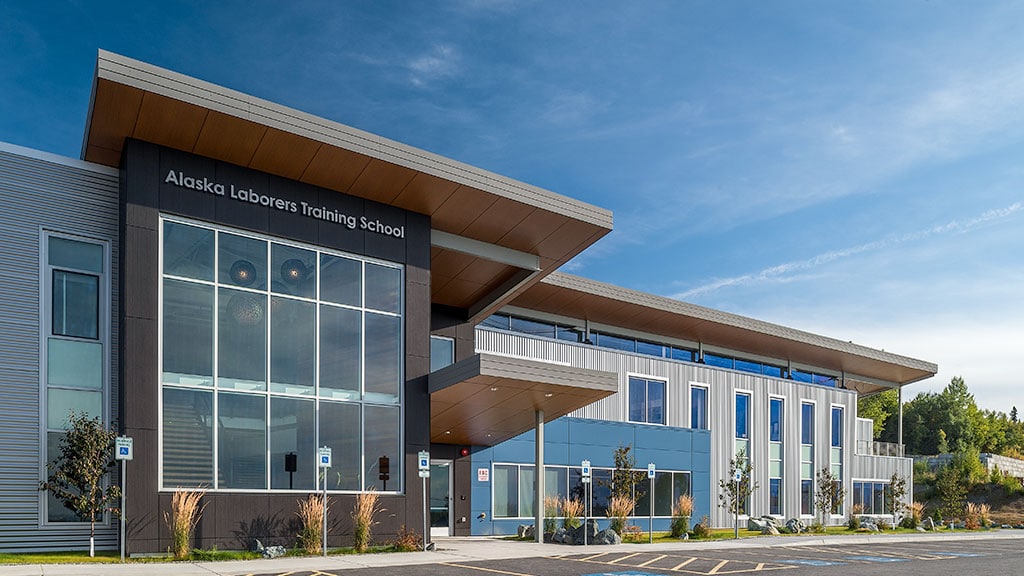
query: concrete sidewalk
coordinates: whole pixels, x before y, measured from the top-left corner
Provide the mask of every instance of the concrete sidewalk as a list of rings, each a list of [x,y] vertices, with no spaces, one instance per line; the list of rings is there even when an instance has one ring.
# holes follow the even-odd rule
[[[785,536],[742,538],[738,540],[684,541],[651,545],[630,543],[613,546],[571,546],[514,541],[488,537],[454,538],[433,538],[438,550],[426,552],[351,555],[319,557],[283,558],[267,560],[177,563],[77,564],[35,565],[0,565],[0,576],[241,576],[249,574],[276,574],[319,571],[333,572],[361,568],[382,568],[408,565],[556,556],[594,551],[608,552],[667,551],[702,551],[724,549],[826,545],[834,546],[885,543],[1018,539],[1024,541],[1024,531],[1000,530],[981,533],[858,534],[831,536]]]

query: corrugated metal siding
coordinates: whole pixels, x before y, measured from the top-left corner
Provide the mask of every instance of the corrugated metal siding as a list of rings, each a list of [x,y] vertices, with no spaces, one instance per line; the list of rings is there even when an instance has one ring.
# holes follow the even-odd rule
[[[106,240],[111,244],[111,323],[110,362],[112,417],[117,418],[117,358],[118,176],[108,168],[91,166],[72,160],[61,162],[46,154],[24,155],[25,150],[0,145],[0,281],[4,289],[0,292],[0,465],[0,551],[88,548],[89,526],[43,526],[41,521],[40,464],[40,277],[40,233],[45,230],[79,234]],[[97,545],[102,548],[116,548],[117,532],[112,520],[111,525],[97,528]]]
[[[700,384],[708,387],[708,419],[711,430],[711,523],[716,526],[732,526],[732,518],[724,509],[717,507],[718,479],[723,478],[734,455],[734,396],[737,391],[749,391],[751,395],[750,422],[752,462],[759,489],[752,495],[750,508],[754,515],[766,514],[768,510],[768,403],[770,395],[784,398],[783,461],[783,509],[785,518],[799,517],[800,429],[800,402],[813,402],[815,406],[815,434],[814,467],[816,472],[830,464],[831,407],[835,405],[844,407],[843,436],[843,480],[848,492],[852,489],[852,479],[863,470],[887,470],[896,465],[909,480],[912,463],[910,459],[864,456],[855,456],[856,436],[856,392],[807,384],[707,366],[488,329],[477,329],[476,334],[477,351],[511,355],[545,361],[568,363],[572,366],[619,373],[620,392],[624,390],[629,375],[642,375],[666,380],[666,426],[689,427],[690,404],[689,384]],[[621,392],[570,414],[574,417],[625,422],[628,418],[628,396]],[[849,498],[844,509],[849,510]]]

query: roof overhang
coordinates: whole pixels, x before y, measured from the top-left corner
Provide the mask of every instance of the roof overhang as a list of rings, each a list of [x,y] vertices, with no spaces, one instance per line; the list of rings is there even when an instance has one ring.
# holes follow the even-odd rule
[[[613,215],[607,210],[325,119],[119,55],[100,50],[82,149],[83,160],[118,168],[126,138],[133,138],[239,165],[354,196],[380,202],[431,216],[432,228],[450,236],[432,246],[431,302],[460,312],[467,322],[481,319],[611,231]],[[520,267],[522,259],[490,259],[495,254],[527,255],[538,265],[533,269]],[[470,241],[452,244],[453,237]]]
[[[583,369],[564,365],[483,353],[475,355],[429,374],[429,389],[431,397],[431,441],[437,443],[491,446],[535,428],[537,410],[542,410],[546,423],[615,393],[618,388],[617,373]]]
[[[934,376],[938,369],[936,364],[775,324],[570,275],[555,272],[511,302],[516,307],[586,320],[591,322],[700,344],[707,348],[718,347],[759,356],[787,360],[796,364],[825,368],[845,375],[847,387],[863,395],[901,386]]]

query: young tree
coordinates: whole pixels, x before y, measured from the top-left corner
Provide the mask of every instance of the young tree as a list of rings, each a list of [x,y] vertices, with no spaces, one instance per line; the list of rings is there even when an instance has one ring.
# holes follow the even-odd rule
[[[885,496],[890,502],[893,515],[893,527],[897,526],[901,520],[901,516],[908,506],[904,499],[907,494],[907,482],[905,478],[894,472],[890,478],[890,482],[885,491]]]
[[[120,496],[120,488],[116,485],[106,485],[105,479],[108,471],[117,464],[112,454],[117,433],[114,428],[105,429],[99,417],[90,418],[84,413],[79,414],[71,411],[68,428],[61,440],[58,457],[48,466],[50,473],[47,481],[41,484],[41,489],[50,491],[61,502],[81,519],[90,521],[90,556],[94,556],[95,548],[94,542],[95,524],[107,510],[119,512],[113,505]]]
[[[951,465],[946,465],[938,472],[935,484],[936,493],[941,501],[941,505],[938,511],[944,519],[951,519],[962,512],[966,503],[967,487],[957,468]]]
[[[752,479],[753,467],[744,450],[740,449],[730,461],[726,477],[719,480],[719,506],[725,508],[730,512],[736,515],[748,513],[747,506],[751,494],[759,488],[758,483]],[[737,471],[739,474],[739,482],[735,480]]]
[[[613,453],[615,467],[612,473],[610,481],[599,480],[599,484],[610,489],[609,500],[613,497],[628,498],[636,502],[646,493],[644,487],[647,476],[647,471],[636,470],[636,461],[631,451],[632,445],[620,445]]]
[[[838,513],[842,507],[846,492],[842,484],[841,479],[832,474],[828,466],[826,466],[816,473],[817,489],[815,493],[815,507],[819,514],[820,519],[820,523],[824,528],[826,513]]]

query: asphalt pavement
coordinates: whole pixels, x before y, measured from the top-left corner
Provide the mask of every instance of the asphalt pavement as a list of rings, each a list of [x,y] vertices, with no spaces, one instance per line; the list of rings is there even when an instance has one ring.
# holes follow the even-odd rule
[[[339,555],[324,557],[292,557],[262,560],[210,562],[131,562],[124,564],[60,564],[0,565],[0,576],[240,576],[255,574],[332,574],[357,569],[378,569],[381,574],[401,573],[398,567],[433,564],[463,564],[469,562],[559,557],[590,554],[644,554],[703,553],[716,550],[731,551],[771,547],[807,547],[807,558],[814,558],[817,547],[837,547],[867,545],[890,545],[894,551],[909,543],[947,543],[961,546],[972,541],[998,541],[1015,540],[1024,546],[1024,530],[1004,530],[984,532],[893,534],[858,534],[827,536],[786,536],[742,538],[738,540],[684,541],[651,545],[630,543],[611,546],[568,546],[556,544],[541,544],[488,537],[448,538],[433,538],[437,550],[425,552]]]

